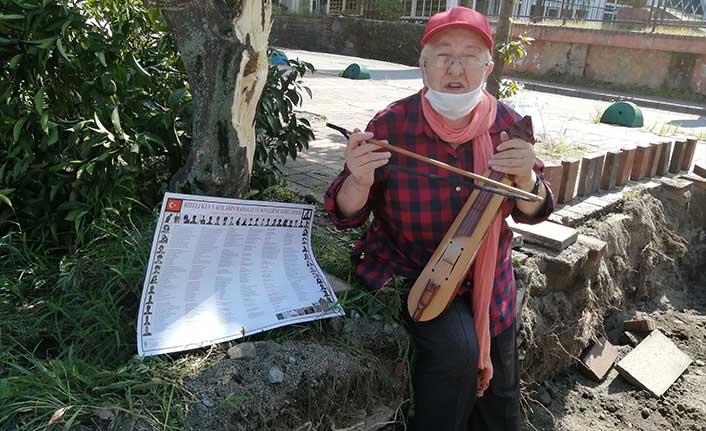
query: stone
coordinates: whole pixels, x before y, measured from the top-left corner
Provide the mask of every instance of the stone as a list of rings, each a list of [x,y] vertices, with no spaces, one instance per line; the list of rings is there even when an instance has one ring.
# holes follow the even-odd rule
[[[511,248],[513,249],[521,247],[524,243],[524,240],[522,235],[518,233],[514,232],[513,231],[513,236],[511,242]]]
[[[227,354],[232,359],[254,359],[256,356],[256,349],[254,343],[250,342],[246,342],[244,343],[236,344],[236,345],[228,349]]]
[[[201,399],[201,403],[205,406],[209,408],[213,407],[214,403],[207,397],[205,397]]]
[[[351,285],[346,282],[332,274],[326,272],[325,275],[335,294],[339,295],[344,293],[351,289]]]
[[[642,408],[641,413],[642,418],[645,419],[649,418],[651,414],[651,412],[650,410],[646,408]]]
[[[689,174],[687,175],[681,175],[680,178],[688,180],[692,182],[697,187],[706,190],[706,178],[703,178],[699,176],[693,174]]]
[[[639,344],[639,340],[637,336],[631,332],[629,331],[624,331],[622,335],[620,340],[622,345],[626,345],[628,344],[633,347],[635,347]]]
[[[679,140],[674,142],[674,149],[672,155],[671,161],[669,167],[669,173],[678,173],[682,169],[682,165],[686,151],[686,147],[687,141],[683,140]]]
[[[694,362],[696,366],[702,367],[706,366],[706,363],[702,360],[697,360]]]
[[[268,383],[272,384],[276,384],[281,383],[284,381],[284,374],[280,368],[278,367],[272,367],[269,371],[267,377]]]
[[[601,182],[601,189],[606,190],[612,190],[615,188],[619,171],[619,167],[620,153],[618,152],[613,151],[606,153],[604,165]]]
[[[542,389],[539,394],[539,399],[540,403],[546,407],[548,407],[552,402],[552,398],[548,391],[546,389]]]
[[[578,159],[573,161],[562,161],[563,174],[562,174],[561,185],[557,194],[557,201],[561,204],[567,203],[573,199],[580,162]]]
[[[630,174],[633,166],[636,150],[635,147],[631,149],[623,149],[620,154],[619,169],[616,185],[621,186],[626,184],[628,179],[630,178]]]
[[[667,141],[662,143],[661,150],[660,158],[658,163],[657,172],[656,174],[660,176],[665,176],[668,171],[671,153],[673,144],[672,141]]]
[[[633,320],[628,320],[623,323],[623,327],[625,331],[646,332],[650,332],[657,328],[656,322],[652,319],[637,319]]]
[[[533,225],[520,224],[508,219],[508,224],[513,231],[522,235],[525,242],[534,244],[538,244],[553,250],[560,251],[572,244],[575,243],[578,237],[578,232],[574,229],[555,223],[548,221]]]
[[[607,339],[601,338],[590,347],[581,357],[581,362],[582,368],[588,377],[598,381],[602,381],[611,369],[618,356],[618,351],[615,346],[610,343]]]
[[[661,397],[682,374],[693,360],[680,350],[676,345],[657,329],[656,329],[619,362],[616,367],[621,376],[633,384],[646,390],[655,397]]]
[[[688,138],[686,141],[686,145],[684,157],[682,161],[681,169],[688,171],[691,167],[695,153],[697,143],[697,139]]]

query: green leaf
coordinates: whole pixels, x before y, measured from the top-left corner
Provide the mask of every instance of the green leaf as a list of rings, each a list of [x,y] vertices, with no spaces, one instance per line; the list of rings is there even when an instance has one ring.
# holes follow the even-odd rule
[[[94,53],[95,55],[98,59],[102,66],[107,67],[107,65],[104,52],[100,51]]]
[[[123,130],[121,126],[119,114],[117,105],[112,112],[111,116],[111,120],[114,128],[118,135],[123,136],[124,134]]]
[[[41,127],[44,133],[47,134],[49,133],[48,128],[48,111],[44,111],[41,115],[40,122]]]
[[[1,193],[0,194],[0,202],[3,202],[11,208],[13,208],[13,206],[12,202],[5,194]]]
[[[35,44],[41,49],[47,49],[50,47],[55,45],[57,38],[55,37],[51,37],[43,39],[33,40],[29,43]]]
[[[17,143],[19,140],[20,134],[24,125],[27,121],[27,117],[22,118],[16,122],[13,128],[13,143]]]
[[[0,21],[18,20],[22,20],[25,18],[24,15],[14,14],[0,14]]]
[[[68,54],[67,54],[63,45],[63,42],[61,38],[57,38],[56,44],[58,50],[61,55],[67,62],[71,63],[71,60]]]
[[[22,53],[15,55],[8,63],[8,68],[12,70],[14,70],[17,66],[19,62],[23,55]]]
[[[35,110],[36,110],[38,114],[42,115],[43,112],[45,108],[44,96],[45,94],[44,89],[42,86],[35,94],[33,99],[34,103]]]
[[[133,53],[130,53],[128,58],[132,64],[132,65],[138,72],[144,76],[148,77],[151,76],[147,71],[143,68],[135,57]]]
[[[184,88],[180,88],[175,90],[170,94],[170,95],[167,102],[167,106],[173,109],[174,108],[176,107],[186,93],[186,89]]]

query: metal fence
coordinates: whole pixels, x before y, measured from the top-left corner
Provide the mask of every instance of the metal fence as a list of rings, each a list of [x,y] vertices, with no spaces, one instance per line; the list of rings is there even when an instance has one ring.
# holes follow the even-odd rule
[[[706,0],[623,0],[619,2],[608,0],[518,0],[512,17],[517,21],[522,22],[553,24],[564,25],[568,24],[589,28],[607,28],[643,31],[654,31],[658,27],[680,27],[689,32],[706,35]],[[374,8],[374,0],[310,0],[319,12],[331,14],[354,16],[364,16]],[[458,0],[401,0],[404,10],[401,19],[406,21],[423,22],[434,14],[445,10]],[[502,0],[473,0],[473,7],[492,18],[499,15]]]

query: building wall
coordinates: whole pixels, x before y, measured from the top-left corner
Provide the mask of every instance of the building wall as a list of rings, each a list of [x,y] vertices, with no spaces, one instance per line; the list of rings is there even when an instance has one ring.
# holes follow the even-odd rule
[[[520,62],[506,66],[507,71],[529,72],[550,77],[558,75],[657,88],[687,90],[706,95],[706,39],[702,37],[661,35],[643,33],[514,24],[512,36],[528,35],[536,40],[528,49],[528,55]],[[423,33],[423,25],[407,23],[395,23],[333,16],[317,17],[275,16],[270,39],[271,45],[281,47],[333,53],[394,62],[413,66],[417,65],[420,48],[419,43]]]

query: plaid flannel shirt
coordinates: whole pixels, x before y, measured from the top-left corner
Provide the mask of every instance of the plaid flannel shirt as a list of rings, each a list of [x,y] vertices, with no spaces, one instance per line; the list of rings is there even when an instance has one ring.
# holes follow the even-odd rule
[[[363,237],[354,247],[353,256],[357,273],[371,290],[376,291],[394,274],[415,280],[421,272],[473,190],[468,184],[471,180],[403,155],[393,153],[388,164],[376,170],[375,179],[366,205],[350,218],[343,218],[337,209],[336,196],[341,186],[350,173],[347,167],[337,176],[325,193],[326,210],[334,224],[340,228],[357,227],[366,222],[372,212],[374,217]],[[423,118],[420,99],[421,91],[404,99],[394,102],[374,117],[365,130],[373,133],[376,139],[387,139],[391,144],[469,171],[473,171],[473,151],[470,143],[463,144],[454,149],[438,137]],[[511,214],[516,222],[534,224],[546,220],[554,209],[554,200],[549,184],[545,181],[547,197],[543,206],[536,215],[530,217],[518,210],[513,199],[506,198],[501,208],[503,220],[499,241],[499,249],[490,308],[490,336],[495,336],[511,325],[516,315],[516,287],[511,257],[512,232],[504,219]],[[500,132],[521,117],[505,104],[498,102],[497,117],[489,132],[495,148],[500,144]],[[534,169],[543,182],[543,163],[537,159]],[[467,281],[473,281],[471,268]],[[430,174],[432,178],[418,174]]]

